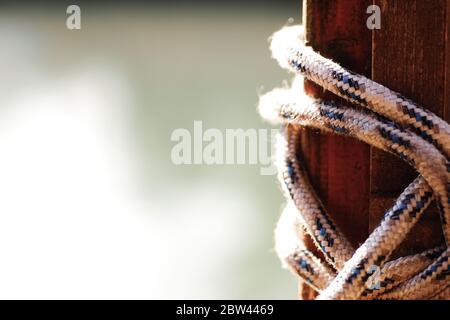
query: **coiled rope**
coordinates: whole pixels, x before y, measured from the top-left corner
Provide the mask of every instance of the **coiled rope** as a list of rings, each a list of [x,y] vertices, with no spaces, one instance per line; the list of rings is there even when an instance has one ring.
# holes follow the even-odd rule
[[[284,264],[319,293],[318,299],[435,299],[450,298],[450,205],[450,125],[436,115],[397,93],[361,75],[354,73],[323,57],[304,44],[302,26],[289,26],[274,34],[271,40],[272,55],[282,67],[298,75],[291,88],[276,89],[260,97],[259,110],[264,119],[283,124],[277,143],[277,163],[279,179],[288,198],[288,204],[281,216],[276,233],[276,249]],[[319,129],[323,131],[352,137],[378,148],[396,155],[414,167],[419,175],[404,191],[384,216],[380,224],[360,247],[355,250],[333,221],[311,185],[301,160],[299,134],[303,127]],[[438,203],[445,242],[440,246],[415,255],[403,257],[389,261],[389,257],[420,218],[433,199]],[[303,76],[342,98],[353,103],[356,107],[352,108],[339,105],[334,102],[312,99],[302,90]],[[306,249],[298,232],[303,228],[308,233],[325,258],[325,262]]]

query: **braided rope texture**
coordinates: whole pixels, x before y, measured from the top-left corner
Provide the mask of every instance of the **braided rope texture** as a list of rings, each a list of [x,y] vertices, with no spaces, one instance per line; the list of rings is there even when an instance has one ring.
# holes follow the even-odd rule
[[[302,26],[289,26],[275,33],[271,39],[271,53],[281,66],[296,75],[291,87],[276,89],[260,97],[259,110],[262,117],[271,122],[281,124],[282,128],[277,140],[277,159],[278,177],[288,200],[288,204],[282,214],[276,229],[276,250],[284,265],[319,293],[318,299],[450,299],[450,196],[450,125],[431,112],[399,94],[361,75],[354,73],[323,57],[304,44]],[[300,155],[300,131],[304,128],[313,128],[329,133],[352,137],[397,156],[415,168],[419,175],[404,191],[386,213],[380,224],[360,247],[355,250],[334,222],[312,187]],[[445,241],[441,246],[413,255],[389,260],[390,255],[402,242],[434,199],[438,205]],[[312,81],[340,97],[352,103],[354,107],[341,106],[334,102],[314,99],[306,95],[303,89],[304,78]],[[299,232],[302,228],[309,235],[325,259],[320,259],[305,247]]]

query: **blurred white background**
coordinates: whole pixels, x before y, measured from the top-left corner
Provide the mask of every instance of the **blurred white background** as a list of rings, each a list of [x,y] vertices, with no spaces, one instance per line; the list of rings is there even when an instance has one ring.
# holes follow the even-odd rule
[[[65,25],[65,5],[41,8],[3,8],[0,12],[0,71],[0,298],[84,298],[136,298],[229,299],[296,298],[296,281],[280,264],[273,249],[273,232],[283,201],[275,176],[260,176],[258,166],[174,166],[170,160],[170,133],[177,128],[192,129],[194,120],[201,120],[207,128],[269,128],[256,113],[257,91],[275,86],[288,76],[270,59],[267,38],[291,17],[300,17],[300,12],[281,4],[277,6],[243,7],[168,7],[135,5],[105,8],[82,6],[82,31],[69,31]]]

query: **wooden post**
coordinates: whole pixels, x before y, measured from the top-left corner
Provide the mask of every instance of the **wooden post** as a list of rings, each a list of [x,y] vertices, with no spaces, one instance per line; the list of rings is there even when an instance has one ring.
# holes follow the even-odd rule
[[[325,56],[356,72],[363,74],[416,101],[449,121],[450,111],[444,106],[450,102],[450,90],[448,85],[450,80],[450,48],[448,42],[450,35],[450,0],[312,0],[304,0],[303,14],[308,44]],[[301,138],[303,157],[313,184],[335,221],[356,248],[378,224],[384,212],[404,188],[412,181],[416,174],[408,165],[392,156],[350,139],[317,133],[306,129]],[[425,216],[394,256],[413,253],[437,244],[441,241],[440,223],[436,210],[431,209]],[[368,30],[366,23],[368,16],[366,10],[372,3],[381,7],[381,30]],[[326,99],[338,99],[307,80],[305,85],[309,94]],[[300,298],[311,299],[315,294],[304,285],[300,284]],[[315,250],[310,239],[305,239],[310,249]]]
[[[336,136],[320,134],[311,130],[305,130],[302,134],[302,152],[304,161],[310,175],[311,182],[334,219],[355,247],[366,239],[368,235],[369,219],[368,215],[369,207],[370,183],[369,175],[370,171],[370,148],[366,145],[354,140]],[[359,73],[370,76],[371,66],[371,33],[366,26],[366,7],[371,4],[371,0],[305,0],[303,11],[307,43],[323,55]],[[305,86],[309,94],[326,99],[338,99],[333,95],[325,91],[307,80]],[[313,295],[306,285],[301,285],[300,296],[304,299],[312,299]],[[310,249],[314,251],[314,246],[307,240]]]
[[[374,31],[372,59],[372,76],[374,80],[381,83],[413,100],[442,117],[445,112],[445,97],[446,87],[445,83],[446,61],[446,14],[447,8],[450,4],[449,0],[426,0],[404,1],[377,0],[373,2],[381,8],[381,29]],[[403,189],[413,180],[417,173],[402,161],[389,154],[373,149],[371,159],[371,196],[369,225],[372,230],[379,222],[384,212]],[[427,249],[440,243],[442,234],[439,216],[436,208],[433,205],[410,234],[394,256],[410,254]]]

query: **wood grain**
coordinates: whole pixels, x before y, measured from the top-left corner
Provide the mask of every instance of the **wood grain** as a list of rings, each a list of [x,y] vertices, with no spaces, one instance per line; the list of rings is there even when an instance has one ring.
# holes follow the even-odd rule
[[[416,101],[441,116],[450,121],[450,62],[450,0],[338,0],[334,1],[320,0],[304,0],[303,19],[309,44],[323,55],[355,71],[363,74]],[[390,155],[354,141],[305,129],[301,138],[302,154],[313,184],[333,217],[354,246],[360,245],[378,224],[385,210],[389,208],[402,190],[413,180],[417,173],[405,163]],[[441,241],[442,234],[437,210],[432,207],[393,256],[414,253],[437,244]],[[381,7],[381,29],[372,31],[366,28],[367,7],[373,3]],[[306,80],[305,85],[309,94],[326,99],[337,98]],[[315,294],[304,285],[300,284],[300,299],[311,299]],[[310,249],[314,250],[310,239],[306,239]]]
[[[308,170],[314,187],[337,224],[355,247],[365,240],[368,235],[368,218],[370,187],[370,148],[366,145],[351,139],[330,135],[321,134],[311,130],[304,130],[301,139],[301,147],[303,159]],[[372,2],[368,0],[338,0],[334,1],[320,0],[305,0],[304,5],[304,19],[306,34],[306,39],[309,45],[326,57],[331,58],[342,65],[370,77],[371,63],[371,32],[366,27],[366,9]],[[326,99],[337,99],[334,95],[321,89],[308,81],[304,84],[309,94]],[[301,286],[300,297],[308,300],[314,296],[305,286]]]
[[[445,55],[446,59],[445,66],[445,83],[444,88],[445,92],[444,109],[444,116],[446,121],[450,122],[450,105],[449,107],[450,101],[450,0],[447,0],[446,15],[445,41]]]
[[[399,1],[377,0],[373,2],[381,8],[381,29],[374,31],[372,50],[372,75],[373,79],[400,93],[422,105],[441,116],[445,114],[446,44],[446,22],[447,0],[419,0]],[[371,152],[371,164],[370,209],[369,226],[371,230],[377,226],[385,210],[389,208],[395,199],[414,178],[417,174],[412,168],[393,156],[373,148]],[[441,237],[440,220],[436,209],[433,205],[425,215],[396,253],[396,255],[411,254],[439,244]]]

